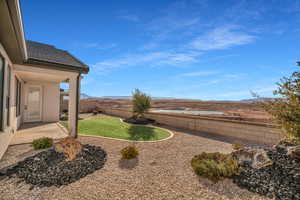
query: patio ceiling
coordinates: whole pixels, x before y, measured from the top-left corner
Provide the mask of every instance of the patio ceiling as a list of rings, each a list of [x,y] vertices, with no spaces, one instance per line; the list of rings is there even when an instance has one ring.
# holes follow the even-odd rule
[[[22,80],[27,81],[33,81],[50,82],[61,82],[66,81],[67,77],[63,76],[58,76],[46,74],[42,74],[31,72],[17,72],[17,73]]]
[[[16,73],[22,80],[27,81],[31,81],[50,82],[66,82],[70,79],[78,76],[78,73],[70,72],[44,68],[42,67],[40,68],[27,65],[14,65],[15,71]]]

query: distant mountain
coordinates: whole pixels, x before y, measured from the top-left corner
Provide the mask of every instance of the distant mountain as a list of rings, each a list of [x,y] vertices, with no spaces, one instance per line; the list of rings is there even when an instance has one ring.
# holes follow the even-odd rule
[[[130,96],[103,96],[98,98],[103,98],[116,99],[129,99],[132,97]]]
[[[80,99],[82,99],[95,98],[84,93],[81,93],[80,95]]]
[[[130,99],[133,97],[131,96],[103,96],[98,98],[102,98],[117,99]],[[153,99],[174,99],[176,98],[166,97],[150,97]]]
[[[250,99],[244,99],[239,101],[242,102],[246,102],[253,103],[257,102],[270,101],[277,99],[275,98],[254,98]]]

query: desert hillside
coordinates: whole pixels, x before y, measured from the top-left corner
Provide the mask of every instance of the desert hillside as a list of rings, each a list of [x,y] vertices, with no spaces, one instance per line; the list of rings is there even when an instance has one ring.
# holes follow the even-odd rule
[[[254,102],[238,101],[205,101],[197,100],[175,99],[152,99],[152,110],[176,110],[199,111],[216,111],[223,112],[225,115],[208,115],[211,117],[225,118],[229,119],[238,120],[248,121],[265,122],[270,122],[270,116],[258,105]],[[91,98],[89,99],[81,99],[81,105],[82,111],[88,107],[92,109],[93,105],[97,105],[98,108],[104,107],[117,108],[127,109],[131,109],[131,100],[127,98],[126,99],[106,98]]]

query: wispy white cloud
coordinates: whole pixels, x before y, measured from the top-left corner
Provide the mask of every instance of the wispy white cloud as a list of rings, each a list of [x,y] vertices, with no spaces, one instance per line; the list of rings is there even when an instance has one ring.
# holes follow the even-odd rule
[[[102,44],[95,42],[91,42],[93,43],[87,43],[80,45],[84,48],[90,48],[94,49],[103,50],[111,49],[117,46],[118,45],[114,43],[108,44]]]
[[[206,76],[215,75],[221,73],[217,71],[196,71],[194,72],[184,73],[177,75],[180,77],[191,77]]]
[[[123,15],[118,15],[118,18],[129,21],[134,22],[139,22],[140,20],[140,19],[137,15],[131,14],[121,14]]]
[[[252,96],[252,92],[254,92],[258,94],[264,94],[273,92],[276,88],[275,86],[270,86],[272,87],[267,87],[263,88],[259,87],[255,87],[255,89],[251,90],[244,90],[228,92],[218,95],[220,97],[230,97],[243,96],[247,95],[245,96],[250,96],[250,97]]]
[[[107,60],[99,62],[94,65],[93,66],[99,69],[106,69],[133,66],[142,65],[142,64],[146,66],[174,66],[185,63],[190,63],[197,62],[199,57],[200,53],[188,52],[190,53],[178,53],[162,51],[158,51],[160,52],[143,53],[137,54],[132,54],[124,56],[114,59]]]
[[[247,44],[252,42],[257,38],[254,36],[241,31],[236,30],[238,26],[224,26],[222,27],[218,27],[207,33],[198,37],[192,41],[189,45],[192,48],[205,51],[210,50],[215,50],[226,49],[235,46]]]
[[[123,20],[129,21],[132,22],[140,22],[141,19],[140,18],[137,14],[132,12],[133,11],[125,10],[120,10],[116,13],[115,17],[116,15],[116,18]]]
[[[201,3],[197,3],[193,1],[179,0],[181,1],[174,1],[168,6],[161,10],[158,16],[153,17],[153,19],[146,23],[144,27],[147,31],[146,33],[151,39],[144,45],[144,49],[153,49],[158,47],[162,45],[162,42],[169,41],[175,41],[182,37],[183,35],[192,33],[194,32],[190,30],[196,27],[201,28],[205,23],[201,20],[201,16],[199,12],[200,7],[202,7]]]

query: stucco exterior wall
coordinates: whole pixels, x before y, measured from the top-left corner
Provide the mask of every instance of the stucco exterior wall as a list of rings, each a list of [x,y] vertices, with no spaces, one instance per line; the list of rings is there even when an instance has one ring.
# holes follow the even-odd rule
[[[27,99],[26,92],[27,92],[26,87],[29,87],[30,85],[41,86],[42,90],[41,92],[42,100],[42,122],[55,122],[59,121],[59,115],[60,95],[60,84],[55,82],[51,83],[52,82],[45,82],[29,81],[24,84],[22,95],[23,101],[24,103],[25,99],[26,97]]]
[[[43,87],[43,122],[55,122],[59,121],[59,117],[60,93],[60,84],[58,83],[51,83],[47,84],[44,84]]]
[[[15,94],[12,88],[14,88],[14,76],[13,69],[12,69],[10,86],[11,88],[11,92],[10,95],[12,98],[10,98],[10,103],[11,107],[10,112],[10,126],[6,127],[5,127],[3,131],[0,131],[0,160],[1,158],[5,152],[13,136],[13,135],[16,131],[17,127],[14,119],[15,113],[15,109],[14,96]],[[1,43],[0,44],[0,53],[2,57],[4,57],[6,64],[13,66],[6,52]]]

